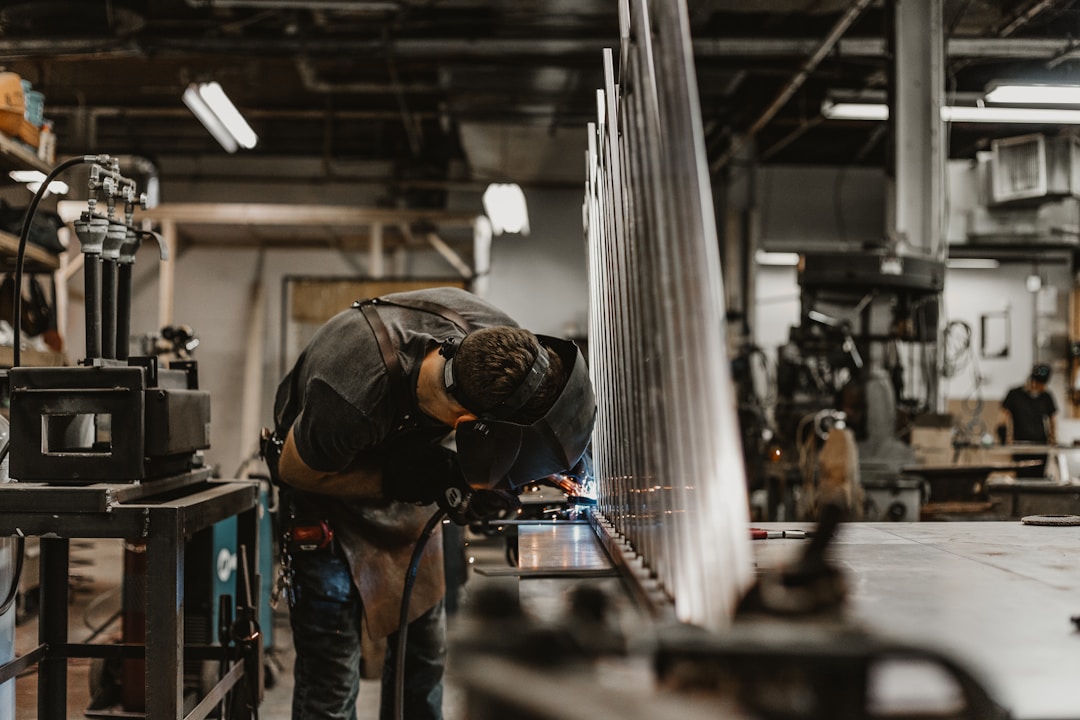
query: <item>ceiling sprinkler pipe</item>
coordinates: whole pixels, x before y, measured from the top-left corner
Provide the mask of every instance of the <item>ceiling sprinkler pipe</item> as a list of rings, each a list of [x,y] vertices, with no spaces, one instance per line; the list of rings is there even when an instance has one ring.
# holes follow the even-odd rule
[[[187,0],[188,6],[196,8],[233,8],[256,9],[295,9],[318,10],[336,10],[356,12],[395,12],[401,8],[401,3],[390,0]]]

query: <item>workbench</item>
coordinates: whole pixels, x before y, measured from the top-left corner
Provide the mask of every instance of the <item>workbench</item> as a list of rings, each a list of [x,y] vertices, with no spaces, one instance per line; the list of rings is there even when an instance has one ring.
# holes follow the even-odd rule
[[[1080,614],[1080,527],[1029,526],[1017,522],[855,523],[843,524],[829,552],[846,577],[849,593],[845,614],[848,621],[887,638],[941,652],[962,664],[984,683],[987,690],[1018,719],[1080,718],[1080,696],[1075,679],[1080,676],[1080,634],[1070,618]],[[601,576],[613,566],[587,525],[519,527],[522,605],[534,612],[552,611],[560,590],[580,579],[555,579],[558,567],[590,569]],[[809,540],[770,539],[753,542],[758,570],[775,569],[799,556]],[[814,526],[800,523],[761,523],[766,530],[808,529]]]
[[[227,518],[237,516],[237,546],[247,549],[246,564],[236,577],[257,592],[258,511],[258,482],[209,479],[209,470],[201,469],[176,476],[139,483],[99,483],[63,486],[40,483],[0,483],[0,536],[20,535],[41,537],[41,594],[38,648],[0,667],[0,683],[37,664],[38,668],[38,717],[42,720],[67,719],[67,659],[74,657],[145,657],[146,717],[156,720],[178,720],[185,717],[183,703],[183,665],[185,658],[184,625],[184,576],[185,542],[193,534]],[[68,643],[68,551],[71,538],[119,538],[146,541],[146,647]],[[204,718],[219,705],[224,694],[245,675],[244,663],[238,663],[186,718]]]

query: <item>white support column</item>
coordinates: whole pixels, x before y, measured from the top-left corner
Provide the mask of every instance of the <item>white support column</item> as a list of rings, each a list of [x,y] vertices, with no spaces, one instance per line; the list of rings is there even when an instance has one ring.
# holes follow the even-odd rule
[[[383,230],[383,223],[376,222],[371,225],[370,236],[369,259],[369,273],[372,278],[383,278],[385,274]]]
[[[900,250],[944,260],[946,256],[942,229],[946,142],[945,129],[941,116],[944,82],[943,0],[896,0],[895,33],[895,187],[894,191],[895,215],[893,226],[889,228],[902,243]]]
[[[166,218],[161,220],[161,232],[167,251],[167,258],[161,261],[159,267],[159,300],[158,329],[173,324],[173,317],[175,290],[175,265],[177,258],[177,226],[174,220]]]
[[[894,112],[895,184],[891,195],[893,206],[887,216],[889,236],[897,241],[895,248],[901,254],[915,255],[943,262],[948,258],[943,228],[947,140],[945,125],[941,118],[944,90],[944,61],[943,0],[895,0]],[[937,341],[920,345],[924,360],[910,380],[913,384],[925,383],[927,388],[927,406],[933,410],[942,411],[944,403],[937,380],[941,349]],[[931,378],[921,376],[929,369]]]
[[[472,290],[478,296],[485,297],[489,291],[490,285],[490,266],[492,235],[491,223],[486,216],[479,216],[474,225],[474,250],[473,254],[474,276]]]

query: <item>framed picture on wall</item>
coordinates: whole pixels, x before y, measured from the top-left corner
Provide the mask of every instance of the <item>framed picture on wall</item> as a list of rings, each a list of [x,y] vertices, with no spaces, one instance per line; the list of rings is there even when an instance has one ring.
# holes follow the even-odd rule
[[[982,358],[1005,358],[1009,356],[1010,348],[1010,323],[1009,312],[1007,309],[1002,311],[982,314],[980,320],[980,353]]]

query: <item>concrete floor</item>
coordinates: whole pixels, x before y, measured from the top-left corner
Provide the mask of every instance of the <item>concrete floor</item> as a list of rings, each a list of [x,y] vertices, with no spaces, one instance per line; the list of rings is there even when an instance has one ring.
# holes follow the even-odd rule
[[[72,601],[69,607],[69,637],[72,642],[88,642],[97,628],[104,624],[119,610],[123,551],[122,540],[72,541],[70,555]],[[283,604],[273,614],[272,652],[268,653],[267,670],[272,677],[259,710],[260,720],[290,720],[293,653],[287,611]],[[91,695],[90,680],[92,660],[73,659],[68,662],[68,718],[85,718]],[[32,668],[16,680],[16,720],[37,719],[37,674]],[[452,659],[448,666],[444,698],[444,716],[446,720],[457,720],[465,716],[463,692],[454,684]],[[501,540],[474,539],[469,544],[469,556],[481,564],[505,563]],[[358,720],[374,720],[378,717],[379,681],[363,681],[357,705]],[[16,629],[16,652],[21,655],[37,645],[37,615],[30,614],[21,619]],[[94,638],[93,642],[118,642],[120,638],[119,622],[112,622]],[[116,717],[132,717],[118,712]]]

